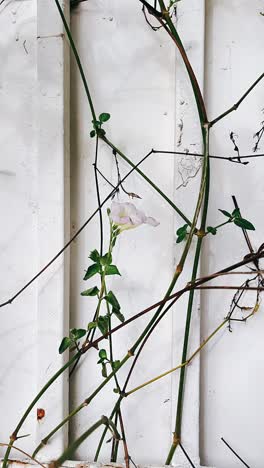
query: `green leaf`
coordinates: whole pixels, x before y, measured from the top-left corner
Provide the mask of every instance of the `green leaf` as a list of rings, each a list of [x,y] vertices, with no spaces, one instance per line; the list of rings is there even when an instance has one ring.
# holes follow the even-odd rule
[[[113,370],[117,370],[119,368],[120,364],[120,360],[115,360],[117,361],[114,361],[111,363],[112,367]]]
[[[98,263],[100,262],[100,256],[99,252],[95,249],[90,253],[89,257],[93,262]]]
[[[59,349],[59,354],[61,354],[73,344],[72,339],[68,337],[64,337],[61,342]]]
[[[216,235],[217,233],[217,229],[215,227],[209,226],[207,228],[207,232],[211,233],[212,235]]]
[[[105,335],[108,331],[108,318],[105,316],[99,316],[97,321],[97,325],[102,334]]]
[[[101,125],[101,121],[93,120],[92,121],[94,129],[99,129]]]
[[[86,335],[86,330],[84,329],[77,329],[75,328],[70,330],[70,336],[73,341],[76,341]]]
[[[243,218],[235,218],[234,223],[235,224],[239,227],[246,230],[255,230],[255,228],[252,223],[247,220]]]
[[[237,209],[234,209],[232,213],[232,217],[238,218],[236,217],[241,217],[239,208],[235,208]]]
[[[185,224],[185,225],[179,228],[176,232],[177,235],[180,236],[187,233],[188,224]]]
[[[105,270],[105,274],[108,275],[118,275],[122,276],[121,275],[118,269],[115,265],[106,265]]]
[[[227,217],[230,218],[232,218],[232,215],[228,212],[224,210],[220,209],[218,210]]]
[[[105,363],[102,363],[102,375],[105,379],[107,376],[107,368]]]
[[[88,267],[88,268],[83,279],[86,280],[90,278],[96,274],[99,273],[100,269],[100,265],[99,265],[96,263]]]
[[[116,297],[112,291],[109,291],[107,295],[104,298],[109,304],[113,306],[113,308],[120,310],[120,305]]]
[[[91,138],[95,137],[96,133],[95,130],[93,130],[90,132],[90,136]]]
[[[184,234],[179,235],[176,241],[176,243],[180,243],[181,242],[186,238],[186,233]]]
[[[98,295],[99,291],[98,287],[96,286],[93,287],[88,289],[82,292],[81,293],[82,296],[94,296]]]
[[[107,359],[107,353],[105,349],[101,349],[99,352],[99,355],[100,359],[105,360],[103,359]]]
[[[102,113],[99,115],[99,119],[101,123],[108,121],[110,118],[110,114],[108,113]]]
[[[88,325],[87,329],[88,327],[88,331],[89,330],[93,329],[97,327],[97,322],[89,322]]]
[[[109,253],[105,254],[104,256],[100,257],[100,261],[101,265],[105,266],[106,265],[110,265],[112,261],[112,255]]]
[[[114,388],[113,391],[115,393],[119,394],[120,392],[118,388]]]
[[[118,319],[122,322],[126,321],[125,320],[125,318],[124,315],[119,311],[121,310],[117,309],[113,308],[112,311]]]

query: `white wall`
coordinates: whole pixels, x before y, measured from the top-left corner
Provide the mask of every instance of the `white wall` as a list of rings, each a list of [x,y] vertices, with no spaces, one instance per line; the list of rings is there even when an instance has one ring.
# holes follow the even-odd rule
[[[13,295],[36,271],[38,264],[37,225],[37,176],[36,131],[35,125],[36,115],[35,103],[37,79],[36,70],[36,1],[7,1],[0,6],[0,55],[1,59],[0,75],[1,163],[0,167],[1,205],[1,269],[0,292],[1,302]],[[32,398],[36,390],[36,320],[37,290],[36,286],[25,292],[19,300],[1,310],[1,345],[0,360],[1,376],[0,399],[1,410],[0,441],[7,442],[22,410],[29,398]],[[33,412],[24,428],[24,434],[34,432],[36,413]],[[25,450],[33,444],[29,439],[21,439],[21,445]]]
[[[153,33],[147,25],[141,12],[141,6],[133,1],[104,1],[93,4],[84,2],[72,15],[72,27],[90,84],[97,112],[109,112],[112,116],[110,122],[105,125],[108,137],[135,162],[152,148],[173,149],[180,117],[176,114],[180,99],[185,99],[187,109],[181,111],[188,121],[191,131],[192,139],[185,133],[182,145],[192,143],[199,149],[199,131],[197,123],[191,121],[193,105],[191,90],[182,86],[184,71],[178,58],[179,75],[175,74],[175,50],[168,37],[163,33]],[[140,229],[123,234],[118,241],[114,257],[123,277],[109,280],[110,286],[117,295],[127,318],[160,298],[165,293],[179,258],[182,246],[175,248],[175,225],[182,225],[169,206],[137,175],[133,174],[125,184],[127,190],[137,193],[143,198],[135,204],[160,221],[160,226],[155,229],[145,226]],[[138,463],[163,464],[170,446],[174,422],[176,387],[178,376],[172,376],[126,399],[123,405],[124,416],[131,456]],[[93,169],[95,141],[90,139],[91,118],[81,81],[72,64],[71,91],[72,106],[71,169],[71,206],[73,233],[96,206]],[[130,389],[179,363],[181,353],[184,301],[181,301],[166,318],[148,343],[129,385]],[[81,297],[80,292],[87,287],[82,280],[83,272],[88,264],[88,253],[94,248],[99,248],[97,220],[85,231],[71,249],[71,266],[72,270],[71,297],[72,325],[80,327],[92,319],[93,311],[90,298]],[[198,180],[193,183],[187,201],[185,191],[176,193],[174,188],[182,183],[174,156],[154,155],[143,164],[142,168],[178,206],[183,206],[183,196],[188,213],[192,212]],[[72,379],[70,405],[73,410],[102,380],[100,370],[96,364],[96,352],[91,352]],[[184,420],[185,445],[199,464],[198,419],[198,389],[199,383],[198,362],[192,366],[192,378],[187,390],[192,400]],[[70,439],[74,438],[102,413],[110,414],[116,396],[112,391],[113,386],[109,384],[101,396],[75,417],[70,425]],[[196,46],[193,56],[198,77],[202,82],[203,56],[202,27],[199,22],[203,14],[198,2],[193,2],[198,18],[195,31],[188,40]],[[113,339],[117,358],[121,358],[131,346],[140,332],[140,324],[146,324],[149,318],[143,318],[139,324],[133,324]],[[110,150],[101,143],[98,166],[112,182],[116,183],[115,165]],[[76,456],[81,459],[93,458],[100,434],[96,433],[78,449]],[[193,338],[193,347],[199,343],[199,319]],[[107,184],[100,179],[103,199],[109,191]],[[106,444],[101,459],[106,461],[109,454],[109,444]],[[187,462],[178,451],[175,461],[182,463]],[[129,168],[120,160],[120,168],[123,175]],[[187,9],[185,15],[192,22],[192,11]],[[127,201],[125,194],[120,194],[119,201]],[[108,237],[107,220],[105,226],[105,241]],[[194,319],[197,325],[197,305],[194,312]],[[125,373],[121,371],[121,382],[125,381]]]
[[[68,71],[62,66],[65,55],[60,23],[52,0],[39,0],[39,30],[36,29],[36,2],[32,0],[5,1],[0,7],[0,45],[1,159],[0,176],[2,193],[1,266],[0,297],[4,300],[13,295],[62,245],[67,232],[67,119],[67,93],[63,81]],[[109,137],[135,161],[151,148],[199,150],[200,138],[192,97],[181,62],[168,38],[162,32],[154,33],[146,25],[136,1],[100,0],[84,2],[72,14],[72,26],[98,112],[110,112]],[[234,324],[232,335],[226,330],[203,351],[201,366],[200,453],[202,464],[222,468],[240,466],[220,440],[222,436],[255,468],[262,466],[263,420],[262,385],[263,350],[262,339],[263,316],[261,310],[248,324]],[[56,353],[60,338],[68,326],[67,303],[67,284],[63,290],[64,264],[61,260],[52,270],[8,307],[0,311],[2,318],[0,364],[1,371],[0,402],[1,411],[0,442],[6,442],[20,415],[41,384],[62,362]],[[205,95],[209,117],[213,117],[233,104],[262,71],[263,17],[258,14],[264,8],[261,0],[249,2],[207,0],[206,5]],[[125,187],[143,196],[138,204],[162,223],[155,229],[146,227],[123,234],[116,248],[115,259],[123,276],[111,282],[128,317],[162,296],[180,255],[180,248],[175,246],[175,229],[179,224],[172,211],[137,175],[132,175]],[[170,444],[174,422],[178,377],[177,373],[125,400],[124,414],[131,454],[137,463],[163,464]],[[93,184],[93,142],[89,137],[91,117],[80,80],[72,63],[71,87],[71,226],[73,234],[96,206]],[[255,225],[257,230],[251,237],[255,248],[262,242],[263,222],[262,160],[258,159],[244,167],[217,161],[212,162],[212,193],[207,224],[215,225],[222,220],[217,208],[232,209],[231,195],[235,193],[244,213]],[[131,388],[179,363],[184,322],[185,301],[180,301],[148,344],[131,382]],[[228,135],[231,130],[238,134],[242,154],[251,153],[253,135],[263,118],[263,86],[261,83],[241,108],[212,130],[211,153],[233,155]],[[94,221],[71,247],[71,326],[86,326],[91,317],[89,299],[79,296],[86,284],[81,280],[90,249],[97,247],[98,221]],[[142,167],[174,201],[191,215],[199,178],[191,179],[186,188],[175,189],[180,185],[185,160],[153,155]],[[178,8],[179,28],[202,87],[203,83],[203,1],[181,1]],[[19,440],[19,446],[29,451],[67,411],[67,383],[62,381],[37,406],[46,408],[47,416],[41,423],[36,422],[36,409],[31,415],[21,434],[30,433],[32,437]],[[199,463],[199,358],[188,370],[184,413],[183,442],[198,467]],[[227,226],[229,236],[222,247],[223,234],[209,238],[203,253],[202,275],[208,273],[239,259],[247,253],[242,233],[237,229]],[[199,294],[196,301],[191,350],[212,331],[228,311],[232,293],[209,292],[202,294],[200,335]],[[95,364],[96,354],[91,351],[75,374],[70,387],[70,408],[80,403],[102,378]],[[102,413],[108,414],[113,395],[109,384],[104,395],[74,419],[69,429],[71,441]],[[139,332],[139,324],[134,324],[114,340],[119,357],[125,353]],[[111,152],[101,144],[99,166],[114,183],[115,173]],[[76,459],[92,460],[96,441],[94,437],[77,450]],[[61,434],[41,457],[51,458],[59,454],[66,439]],[[181,466],[189,466],[179,452],[174,460]],[[190,160],[193,175],[200,161]],[[109,192],[107,185],[102,182],[102,196]],[[38,65],[36,58],[36,36],[40,36],[38,43]],[[120,161],[120,168],[123,174],[128,167]],[[182,119],[184,131],[179,128]]]
[[[233,332],[223,331],[205,350],[202,355],[201,393],[202,403],[201,411],[202,457],[203,463],[223,467],[233,467],[241,465],[219,439],[223,437],[237,450],[250,466],[259,467],[263,465],[262,449],[263,445],[263,419],[264,413],[262,393],[263,379],[263,344],[262,333],[264,322],[263,305],[259,312],[247,324],[233,323]],[[225,1],[207,1],[207,38],[206,97],[210,119],[234,104],[263,71],[263,17],[259,14],[264,3],[257,1],[249,2]],[[235,194],[244,216],[252,221],[256,228],[255,232],[249,234],[253,246],[256,250],[263,241],[263,159],[252,159],[247,166],[243,166],[212,160],[212,188],[208,218],[208,225],[215,225],[223,219],[222,215],[218,212],[218,208],[231,210],[233,206],[231,196]],[[238,136],[237,141],[242,154],[250,154],[254,145],[253,135],[258,129],[263,118],[264,86],[261,82],[239,109],[213,128],[211,142],[211,153],[232,156],[234,152],[228,135],[233,130]],[[203,273],[208,273],[236,261],[247,253],[247,248],[242,232],[234,227],[229,226],[215,237],[208,238],[204,248]],[[202,338],[206,337],[223,318],[228,311],[233,294],[231,291],[225,294],[217,292],[203,293],[202,312]],[[245,306],[254,304],[254,295],[244,299]],[[231,279],[232,284],[240,284],[245,280],[241,277]],[[227,284],[225,280],[214,284]],[[263,154],[263,143],[260,148]]]

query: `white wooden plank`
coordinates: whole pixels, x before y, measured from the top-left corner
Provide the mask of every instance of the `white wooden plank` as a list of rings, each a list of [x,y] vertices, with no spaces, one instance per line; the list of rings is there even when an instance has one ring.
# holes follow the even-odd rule
[[[176,67],[176,88],[175,83],[174,45],[164,33],[153,33],[146,25],[140,11],[135,8],[134,2],[104,2],[93,5],[85,2],[73,12],[72,23],[74,33],[98,112],[106,111],[111,113],[110,137],[128,154],[135,154],[134,162],[151,147],[171,150],[180,136],[176,126],[182,117],[187,128],[181,148],[185,149],[185,145],[195,145],[199,152],[200,134],[191,91],[186,87],[186,77],[178,57]],[[172,264],[172,256],[179,256],[179,249],[175,252],[174,217],[172,212],[137,176],[133,175],[127,185],[143,197],[144,207],[161,221],[161,226],[155,232],[147,230],[124,234],[117,248],[117,261],[124,276],[118,287],[113,282],[111,287],[117,288],[123,306],[132,314],[162,296],[171,277],[176,264]],[[137,463],[156,464],[163,463],[171,442],[172,402],[176,395],[176,378],[171,391],[171,379],[167,378],[125,401],[124,409],[128,424],[129,445]],[[72,172],[72,224],[74,229],[82,222],[95,204],[93,176],[93,143],[89,141],[90,115],[78,75],[74,70],[72,82],[73,149]],[[174,336],[171,335],[171,313],[161,326],[160,333],[153,336],[130,384],[134,387],[148,378],[178,363],[181,355],[181,345],[177,347],[179,328],[182,333],[182,320],[177,318],[182,315],[184,309],[174,313]],[[87,267],[88,250],[97,247],[98,226],[95,222],[72,248],[72,326],[82,326],[91,316],[87,317],[87,298],[80,298],[80,291],[86,286],[81,280],[82,271]],[[179,9],[179,27],[183,32],[188,24],[187,44],[199,81],[203,85],[204,4],[196,1]],[[163,156],[153,158],[143,166],[169,195],[175,198],[177,204],[185,207],[191,214],[199,180],[191,182],[191,193],[186,196],[186,189],[175,191],[175,186],[178,181],[178,165],[174,168],[174,157],[165,160]],[[186,390],[188,403],[184,419],[184,442],[196,462],[199,463],[199,359],[190,368]],[[71,387],[71,404],[73,409],[102,379],[94,363],[97,357],[91,353],[76,374]],[[71,436],[72,440],[98,416],[98,411],[109,413],[113,399],[110,389],[103,397],[73,419],[71,426]],[[118,354],[125,352],[139,332],[139,326],[129,328],[121,339],[115,340]],[[111,180],[115,182],[115,174],[109,151],[103,147],[98,164]],[[96,443],[96,436],[79,447],[77,455],[79,459],[92,459]],[[199,342],[199,312],[196,306],[192,336],[192,347],[196,347]],[[186,465],[186,459],[177,455],[174,461],[182,466]],[[148,353],[155,357],[155,366],[149,366]],[[188,125],[192,132],[192,139],[188,140]],[[138,268],[143,257],[146,268]],[[103,181],[103,195],[109,190]],[[162,267],[162,274],[156,282],[157,273]],[[163,242],[170,248],[160,250]],[[189,262],[187,275],[189,280],[191,266]],[[139,414],[137,409],[142,405],[144,412]],[[107,452],[103,451],[103,459],[107,461]],[[176,123],[175,118],[175,89],[176,93]],[[121,170],[125,172],[126,168],[121,162]],[[142,43],[148,52],[143,54]],[[151,288],[155,284],[154,296]]]
[[[260,468],[263,464],[263,446],[264,440],[262,427],[264,412],[262,391],[263,385],[263,305],[248,324],[233,323],[233,333],[224,330],[203,352],[202,367],[202,416],[201,425],[202,443],[201,447],[203,463],[215,464],[218,468],[239,466],[240,462],[233,455],[223,444],[221,437],[225,438],[250,466]],[[264,4],[259,1],[217,1],[207,3],[207,44],[206,67],[207,97],[209,114],[212,119],[235,103],[263,71],[263,17],[259,14]],[[247,166],[216,161],[212,161],[212,189],[209,213],[209,224],[214,226],[223,219],[217,208],[233,210],[232,195],[236,195],[242,214],[256,226],[256,232],[248,232],[254,248],[258,248],[263,241],[263,158],[252,159]],[[211,154],[234,155],[233,146],[229,139],[229,132],[234,131],[237,136],[237,141],[241,154],[251,154],[254,143],[253,136],[263,119],[264,84],[262,81],[244,102],[239,109],[217,124],[212,131]],[[203,275],[228,265],[238,260],[248,253],[246,244],[240,229],[231,226],[219,231],[216,237],[211,236],[205,244],[204,256],[207,260],[204,264]],[[227,314],[234,291],[204,294],[203,307],[202,338],[206,337]],[[246,278],[237,277],[232,279],[217,281],[218,284],[241,284]],[[251,305],[255,295],[251,299],[245,297],[244,305]],[[262,143],[259,153],[264,153]]]
[[[4,302],[14,295],[37,270],[37,168],[36,145],[35,109],[36,69],[36,1],[4,2],[0,7],[0,60],[1,64],[0,75],[0,124],[1,128],[0,137],[1,152],[0,159],[0,202],[1,220],[0,243],[1,268],[0,275],[0,302]],[[11,304],[1,309],[0,372],[1,377],[0,392],[0,411],[1,415],[0,434],[0,442],[7,442],[17,423],[25,406],[33,397],[36,390],[36,300],[37,290],[36,285],[26,291]],[[36,420],[32,412],[23,429],[23,434],[30,433],[34,436]],[[22,450],[31,450],[31,442],[28,437],[20,440]],[[1,447],[0,456],[4,453],[5,449]]]
[[[111,139],[136,162],[153,147],[169,149],[173,147],[174,117],[174,49],[165,33],[153,33],[145,22],[140,5],[131,0],[125,2],[105,0],[96,3],[84,2],[73,12],[72,19],[73,30],[95,102],[97,112],[110,112],[111,120],[105,127]],[[147,226],[123,234],[117,244],[113,258],[122,272],[122,278],[108,282],[119,297],[126,318],[163,296],[172,275],[172,237],[169,241],[169,249],[163,248],[162,240],[172,235],[173,212],[138,175],[132,175],[125,185],[127,189],[142,195],[142,201],[135,203],[160,221],[160,226],[155,229]],[[164,402],[170,395],[170,378],[124,400],[124,415],[131,455],[139,463],[163,463],[170,440],[170,404]],[[96,205],[93,178],[94,142],[89,139],[91,117],[78,74],[73,70],[72,81],[72,204],[72,223],[74,227],[80,225]],[[82,280],[83,272],[88,264],[88,253],[93,248],[98,248],[98,223],[94,222],[73,246],[71,259],[72,273],[71,309],[73,313],[72,326],[83,326],[91,319],[93,312],[89,298],[79,297],[86,285]],[[171,340],[171,316],[161,323],[160,332],[153,335],[131,380],[130,389],[170,366]],[[71,391],[71,408],[75,407],[102,379],[97,365],[95,352],[91,352],[86,358],[73,380]],[[109,414],[116,397],[109,385],[104,394],[72,420],[71,435],[72,440],[102,413]],[[173,157],[167,158],[154,156],[141,166],[162,188],[169,196],[173,195],[174,182]],[[134,342],[140,331],[141,324],[149,319],[143,318],[141,323],[129,326],[126,331],[114,339],[117,358],[121,357]],[[100,145],[99,166],[112,181],[116,183],[116,172],[111,152],[104,145]],[[93,459],[98,438],[97,434],[79,448],[76,455],[79,459]],[[109,443],[103,449],[102,460],[107,461],[109,453]],[[102,197],[110,190],[101,180]],[[119,163],[123,175],[128,169],[127,164]],[[139,404],[145,409],[139,417]],[[126,201],[125,195],[120,194],[120,200]],[[108,224],[104,235],[108,236]],[[143,258],[145,268],[141,268]]]
[[[38,122],[38,189],[39,203],[38,222],[39,244],[39,266],[42,267],[64,244],[69,237],[69,129],[68,48],[65,42],[61,21],[54,0],[38,0],[38,7]],[[61,357],[58,353],[58,347],[63,336],[68,333],[69,324],[68,313],[68,287],[69,257],[67,251],[38,279],[38,388],[42,386],[67,359],[67,352]],[[37,443],[68,413],[68,392],[67,373],[60,377],[39,401],[38,407],[45,410],[45,416],[38,424]],[[40,452],[40,458],[45,460],[53,458],[59,455],[67,442],[67,426]],[[65,15],[68,16],[68,2],[62,2]]]

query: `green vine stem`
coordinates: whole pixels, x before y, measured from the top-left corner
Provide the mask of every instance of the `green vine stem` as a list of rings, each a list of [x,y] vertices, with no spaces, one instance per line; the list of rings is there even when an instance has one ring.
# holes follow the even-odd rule
[[[193,236],[196,229],[196,225],[200,211],[204,195],[204,192],[206,184],[206,178],[209,173],[207,168],[209,163],[209,155],[208,148],[205,147],[205,156],[203,164],[203,171],[199,194],[196,208],[190,232],[180,262],[177,267],[165,297],[166,298],[170,295],[181,273],[190,248]],[[198,83],[179,37],[171,20],[169,15],[165,15],[169,26],[172,32],[172,35],[180,51],[187,69],[192,84],[200,118],[203,134],[209,135],[209,130],[206,126],[207,119],[204,104]],[[103,135],[104,136],[99,135],[105,142],[131,165],[131,161]],[[163,306],[160,306],[153,318],[143,332],[143,337],[148,333],[158,317],[161,311]],[[144,177],[160,195],[163,195],[159,188],[143,175]],[[141,338],[140,336],[131,352],[134,352],[136,348],[141,342]],[[165,10],[165,8],[163,0],[159,0],[160,5],[163,10]],[[68,27],[66,30],[67,34],[72,36]],[[61,16],[64,16],[62,10],[59,9]],[[181,215],[183,214],[177,209],[176,211]],[[85,76],[81,77],[86,81]],[[73,42],[73,40],[71,36],[71,42]],[[64,24],[66,21],[64,17]],[[140,172],[142,176],[142,171],[140,171]]]
[[[205,283],[221,275],[229,273],[232,269],[236,269],[249,263],[264,257],[261,248],[259,251],[248,256],[241,261],[224,269],[203,278],[199,278],[196,282],[188,284],[185,288],[173,294],[165,300],[160,301],[145,309],[121,324],[112,329],[111,334],[116,332],[121,328],[127,325],[138,318],[170,300],[172,300],[171,307],[177,299],[181,297],[182,294],[196,288]],[[26,410],[13,433],[13,438],[11,435],[11,440],[8,446],[8,452],[5,456],[6,460],[4,458],[3,465],[7,462],[11,449],[15,440],[18,438],[17,435],[27,417],[37,402],[45,392],[60,375],[78,359],[80,353],[76,353],[63,367],[59,369],[47,383],[43,387]],[[100,337],[86,347],[82,352],[83,354],[93,347],[98,345],[104,338],[110,334],[109,332],[104,336]],[[45,438],[38,447],[38,452],[44,444],[45,446]]]
[[[263,258],[264,254],[260,248],[259,251],[255,254],[250,255],[246,258],[239,262],[223,269],[218,272],[204,278],[201,278],[194,283],[193,284],[189,284],[184,288],[182,290],[178,291],[165,300],[164,299],[160,302],[163,304],[167,301],[173,298],[173,300],[169,306],[168,306],[166,311],[174,305],[174,304],[184,293],[196,288],[208,281],[215,278],[219,274],[221,275],[230,271],[236,269],[249,263],[260,258]],[[120,364],[118,369],[117,369],[108,376],[93,393],[90,397],[89,397],[80,405],[74,410],[50,433],[45,437],[34,452],[34,455],[36,455],[42,447],[42,446],[46,444],[52,435],[56,432],[76,414],[82,409],[86,407],[92,400],[96,395],[109,381],[113,376],[125,363],[133,354],[132,352],[133,346]],[[105,338],[102,336],[89,345],[89,346],[85,351],[89,349],[97,344]],[[116,331],[121,328],[125,324],[121,324],[113,329],[112,332]],[[145,312],[157,307],[157,303],[150,307],[152,308],[146,308]],[[122,395],[118,401],[119,406],[123,397]],[[144,331],[141,336],[142,340],[144,337]],[[128,322],[132,321],[133,318],[126,321]],[[105,335],[106,337],[109,333]],[[117,406],[115,406],[116,411]],[[134,348],[136,344],[135,342]]]
[[[199,115],[200,124],[203,138],[204,148],[204,160],[202,180],[205,184],[204,191],[200,189],[200,193],[204,199],[201,227],[198,233],[198,240],[195,255],[192,274],[192,282],[196,279],[199,263],[203,238],[205,234],[205,229],[208,206],[210,182],[209,151],[209,127],[207,119],[207,115],[203,99],[197,80],[190,63],[180,38],[172,21],[169,13],[166,8],[163,0],[159,0],[162,18],[157,17],[158,20],[168,33],[176,45],[179,50],[186,67],[193,90]],[[172,445],[165,463],[170,464],[180,439],[180,435],[178,436],[177,432],[181,433],[182,411],[184,392],[185,366],[181,366],[181,370],[179,387],[175,429]],[[189,296],[186,319],[182,359],[182,365],[186,361],[188,346],[194,295],[194,291],[191,291]]]
[[[112,421],[105,416],[102,416],[102,417],[69,446],[57,460],[49,464],[49,468],[58,468],[63,465],[63,463],[71,457],[71,456],[80,445],[96,430],[102,425],[105,425],[108,430],[110,427],[114,435],[118,440],[120,437],[115,426]]]
[[[7,465],[10,452],[14,443],[17,438],[18,433],[20,429],[24,423],[27,417],[37,402],[46,391],[60,375],[74,363],[76,359],[78,359],[80,353],[76,353],[65,365],[60,368],[42,388],[30,404],[23,415],[15,429],[10,437],[10,442],[6,451],[3,461],[2,467],[5,468]]]
[[[196,102],[197,108],[199,115],[199,119],[202,127],[208,122],[206,110],[204,102],[201,91],[194,72],[183,45],[181,40],[174,25],[169,12],[166,8],[163,0],[158,0],[162,14],[162,19],[157,15],[157,19],[163,27],[171,37],[173,41],[176,45],[180,53],[185,65],[191,84]]]
[[[196,208],[189,236],[183,253],[165,297],[166,298],[170,295],[181,273],[190,248],[193,236],[196,229],[196,225],[200,211],[204,195],[204,192],[206,184],[206,178],[209,173],[208,167],[209,163],[209,159],[208,144],[207,147],[205,145],[205,153],[206,157],[204,158],[203,171],[199,194]],[[209,135],[209,129],[205,125],[207,118],[203,100],[198,83],[179,37],[170,18],[170,16],[165,13],[166,22],[168,23],[174,41],[179,49],[187,69],[191,82],[197,104],[203,135]],[[105,142],[131,165],[131,161],[104,136],[100,136]],[[143,332],[144,336],[148,333],[158,317],[161,311],[163,306],[160,306],[153,318]],[[145,179],[161,194],[160,189],[148,179]],[[163,0],[159,0],[162,11],[165,12],[165,6]],[[141,336],[135,344],[135,348],[131,349],[133,353],[141,341]],[[66,29],[67,34],[71,36],[69,28]],[[61,16],[64,16],[62,10],[59,9]],[[201,244],[201,240],[198,240],[198,245]],[[86,81],[85,76],[81,77]],[[73,42],[72,36],[70,41]],[[64,25],[66,21],[64,17]],[[198,256],[198,262],[199,260],[199,254]]]
[[[100,439],[96,452],[94,460],[96,463],[98,460],[98,459],[103,442],[107,432],[107,428],[105,428]],[[117,401],[115,405],[109,418],[109,420],[112,420],[115,414],[119,411],[120,407],[120,404],[122,400],[122,397],[120,396]]]
[[[191,227],[191,231],[187,241],[183,256],[177,268],[171,284],[165,296],[164,304],[171,293],[176,282],[172,285],[173,281],[178,278],[181,272],[191,244],[192,238],[194,234],[202,203],[204,202],[204,208],[201,220],[206,219],[206,214],[208,202],[209,186],[209,142],[209,128],[235,108],[231,108],[223,116],[223,114],[209,124],[207,124],[207,119],[203,101],[198,84],[185,52],[175,28],[167,12],[163,8],[164,20],[162,23],[163,26],[173,39],[182,54],[193,88],[200,118],[203,136],[207,135],[207,144],[204,145],[205,154],[202,179],[195,213],[192,224],[188,219],[188,223]],[[15,430],[10,438],[9,451],[5,456],[3,467],[7,466],[6,465],[11,448],[19,430],[31,410],[37,401],[62,372],[68,368],[78,357],[79,352],[57,372],[41,390],[27,409]],[[71,34],[58,0],[55,1],[61,16],[72,48],[84,83],[89,103],[94,121],[96,116],[87,84],[78,54],[71,36]],[[130,350],[121,363],[118,369],[111,373],[108,377],[82,405],[76,409],[71,414],[75,414],[82,408],[88,405],[92,399],[106,384],[132,355]],[[135,344],[134,352],[142,339],[154,324],[152,319]],[[202,240],[201,231],[198,240],[195,258],[197,257],[197,265],[198,265]],[[125,156],[105,137],[100,136],[111,148],[116,150],[121,157]],[[160,190],[157,186],[140,171],[145,176],[145,180],[154,188]],[[136,167],[127,157],[127,162],[135,169]],[[160,195],[168,201],[167,197],[160,191]],[[239,102],[239,105],[246,96],[248,91]],[[159,0],[160,5],[164,7],[164,2]],[[77,444],[78,438],[72,445]],[[263,76],[260,77],[254,85],[260,80]],[[197,277],[195,273],[193,280]],[[186,222],[188,218],[183,218]],[[179,214],[182,212],[176,210]],[[68,417],[64,421],[68,421]]]
[[[203,164],[203,168],[198,198],[194,215],[190,231],[180,260],[178,264],[168,289],[164,297],[164,302],[169,297],[178,279],[181,274],[190,248],[194,234],[196,230],[196,226],[201,208],[204,197],[208,202],[209,184],[209,128],[205,126],[204,134],[205,136],[205,147]],[[131,376],[139,355],[141,352],[146,342],[160,320],[159,319],[161,313],[164,305],[164,303],[159,306],[159,307],[155,314],[146,327],[144,331],[132,347],[130,351],[133,355],[141,343],[142,344],[131,367],[123,389],[123,393]],[[201,245],[202,237],[199,237],[197,245]],[[204,213],[208,211],[205,209],[201,218],[204,219]],[[197,267],[199,258],[198,256]],[[170,308],[169,306],[166,311]],[[200,247],[199,252],[200,254]]]
[[[35,463],[42,467],[42,468],[46,468],[45,465],[44,465],[32,457],[32,456],[21,449],[13,445],[12,444],[12,449],[17,451],[21,453],[26,456],[26,457],[30,459]],[[0,446],[3,447],[9,447],[9,444],[4,443],[0,443]]]
[[[78,406],[66,417],[47,435],[41,442],[35,450],[32,456],[35,457],[39,451],[43,446],[47,444],[48,440],[62,427],[73,417],[82,409],[87,407],[96,396],[105,386],[112,378],[117,372],[128,360],[132,355],[130,351],[129,351],[120,363],[118,368],[112,371],[95,390],[92,394],[88,397]]]
[[[66,33],[78,67],[82,80],[86,93],[91,111],[93,117],[93,121],[97,120],[91,96],[89,89],[88,83],[84,73],[80,58],[75,45],[71,32],[62,9],[60,5],[58,0],[55,0],[55,2],[62,20]],[[103,135],[99,132],[98,136],[107,143],[109,147],[113,149],[132,167],[158,192],[160,196],[165,199],[182,218],[188,225],[192,225],[190,221],[174,203],[158,188],[154,182],[145,175],[144,172],[138,169],[127,156],[126,156],[112,143]]]
[[[182,416],[184,393],[184,386],[186,369],[184,365],[180,372],[180,379],[179,383],[177,407],[176,414],[175,431],[170,451],[166,460],[166,464],[170,464],[181,437]],[[189,295],[185,327],[182,357],[182,364],[186,361],[191,323],[194,295],[194,290],[192,290]],[[205,228],[207,216],[209,196],[210,182],[209,150],[209,127],[206,139],[206,146],[208,161],[206,184],[205,196],[200,230],[203,234],[205,232]],[[191,281],[195,281],[197,276],[202,245],[203,237],[199,237],[197,244],[195,254]]]
[[[104,136],[99,137],[114,151],[133,168],[135,169],[137,173],[139,173],[158,194],[171,206],[186,223],[190,226],[191,226],[191,222],[181,210],[171,201],[169,197],[166,196],[160,189],[152,180],[148,178],[146,174],[138,168],[136,168],[132,161],[118,148],[104,135]]]
[[[139,167],[148,157],[152,153],[150,152],[140,159],[140,161],[129,170],[126,175],[122,177],[122,179],[118,182],[114,188],[106,197],[90,216],[63,247],[57,253],[39,272],[35,275],[20,289],[8,300],[0,304],[0,308],[4,307],[13,303],[14,300],[19,296],[34,282],[53,264],[81,233],[96,215],[99,211],[111,198],[115,192],[118,187],[129,177],[131,173]]]
[[[82,65],[80,58],[73,39],[69,27],[62,9],[60,5],[59,0],[55,0],[55,2],[62,20],[68,39],[78,67],[82,80],[85,90],[88,101],[92,116],[93,121],[96,121],[97,119],[91,95]]]
[[[190,363],[195,357],[206,345],[223,327],[228,321],[228,319],[225,319],[200,345],[195,351],[185,362],[181,362],[180,364],[173,368],[147,381],[131,390],[127,392],[126,393],[126,397],[149,385],[174,372],[180,369],[189,365]]]

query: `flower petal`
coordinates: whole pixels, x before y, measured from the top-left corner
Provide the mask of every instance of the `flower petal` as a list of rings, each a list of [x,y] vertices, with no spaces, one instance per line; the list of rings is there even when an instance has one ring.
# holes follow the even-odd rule
[[[146,224],[148,224],[154,227],[156,227],[161,223],[159,222],[155,219],[152,217],[147,217],[146,220]]]
[[[114,224],[119,225],[122,231],[126,229],[131,229],[141,225],[142,224],[148,224],[154,227],[158,226],[160,223],[153,218],[145,215],[143,211],[137,209],[135,205],[128,202],[124,203],[120,203],[113,201],[111,205],[110,216]]]

